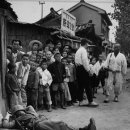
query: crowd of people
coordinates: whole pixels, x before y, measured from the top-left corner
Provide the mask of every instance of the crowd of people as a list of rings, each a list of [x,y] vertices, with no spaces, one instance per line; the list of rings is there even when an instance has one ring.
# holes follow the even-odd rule
[[[60,108],[65,109],[69,106],[73,105],[79,101],[79,106],[82,105],[82,101],[84,100],[84,94],[86,94],[88,101],[88,106],[93,107],[97,107],[98,103],[94,102],[93,99],[97,97],[95,95],[100,84],[102,85],[103,94],[107,97],[104,101],[105,103],[109,103],[109,92],[111,88],[114,88],[115,96],[113,101],[118,102],[118,97],[121,92],[123,81],[123,77],[126,73],[127,69],[127,65],[125,56],[120,52],[120,45],[115,43],[114,51],[108,55],[105,60],[101,53],[98,58],[90,55],[87,51],[89,45],[86,39],[81,39],[81,47],[76,51],[72,49],[69,45],[62,45],[60,41],[53,45],[53,41],[49,40],[46,42],[46,46],[43,47],[43,44],[37,40],[33,40],[29,43],[30,51],[25,53],[22,48],[21,41],[17,40],[13,40],[11,45],[7,46],[7,66],[6,83],[6,87],[8,98],[8,102],[10,110],[16,105],[21,105],[25,107],[31,105],[36,110],[41,110],[46,109],[50,112],[54,109]]]

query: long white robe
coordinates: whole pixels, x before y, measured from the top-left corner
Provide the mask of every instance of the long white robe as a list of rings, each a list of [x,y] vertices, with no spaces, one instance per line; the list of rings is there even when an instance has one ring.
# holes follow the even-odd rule
[[[123,76],[126,74],[127,70],[127,64],[126,59],[124,55],[125,54],[123,54],[119,52],[117,56],[115,57],[114,53],[110,53],[107,58],[105,64],[106,67],[110,69],[108,78],[106,84],[107,95],[109,95],[109,90],[111,90],[114,86],[114,91],[116,96],[118,96],[120,93],[122,89],[123,80]]]

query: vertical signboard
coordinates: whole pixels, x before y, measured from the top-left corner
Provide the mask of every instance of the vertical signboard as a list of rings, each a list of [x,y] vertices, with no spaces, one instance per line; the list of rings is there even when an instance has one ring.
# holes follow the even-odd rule
[[[65,31],[69,33],[74,36],[75,36],[76,24],[76,19],[73,15],[68,12],[64,10],[62,10],[61,23],[61,30]]]

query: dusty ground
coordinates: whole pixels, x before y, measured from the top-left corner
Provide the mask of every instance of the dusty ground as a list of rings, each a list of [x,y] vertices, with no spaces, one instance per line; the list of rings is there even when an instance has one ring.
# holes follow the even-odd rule
[[[88,124],[89,120],[89,118],[94,117],[96,121],[97,130],[130,130],[130,80],[126,82],[123,88],[123,91],[119,98],[120,102],[117,103],[113,102],[113,94],[110,98],[110,103],[108,104],[103,103],[104,97],[102,94],[102,90],[99,90],[97,96],[96,94],[97,99],[95,100],[99,103],[99,107],[97,108],[90,108],[85,106],[81,107],[78,106],[78,104],[75,104],[75,106],[69,107],[65,110],[60,109],[56,110],[54,110],[50,113],[49,113],[45,111],[40,111],[40,114],[43,114],[48,118],[52,120],[61,120],[77,128],[85,125]],[[130,68],[126,77],[128,79],[130,79]],[[87,102],[86,100],[85,102]]]

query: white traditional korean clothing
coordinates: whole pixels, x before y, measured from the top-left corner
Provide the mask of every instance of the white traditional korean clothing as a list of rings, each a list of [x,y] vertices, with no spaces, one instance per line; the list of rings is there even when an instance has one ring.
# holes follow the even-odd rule
[[[106,83],[106,87],[107,95],[109,95],[109,90],[111,90],[114,86],[114,90],[115,96],[117,96],[121,93],[123,81],[123,76],[126,74],[127,70],[127,64],[126,59],[124,55],[125,54],[123,54],[119,52],[117,56],[115,57],[114,53],[110,53],[107,58],[105,64],[106,67],[109,68],[110,72],[109,70],[109,75]]]

